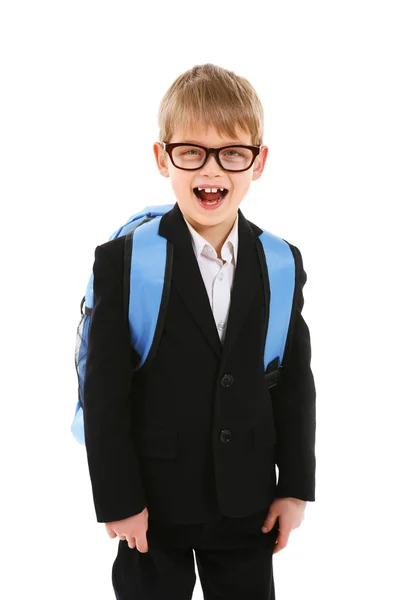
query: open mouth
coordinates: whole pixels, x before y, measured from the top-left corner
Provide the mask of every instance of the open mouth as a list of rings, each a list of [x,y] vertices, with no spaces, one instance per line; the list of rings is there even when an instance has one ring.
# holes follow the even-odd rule
[[[192,189],[196,196],[203,204],[208,205],[216,205],[220,203],[224,199],[227,194],[229,190],[225,188],[200,188],[196,187]],[[211,190],[206,192],[206,189]],[[213,192],[212,190],[217,190]]]

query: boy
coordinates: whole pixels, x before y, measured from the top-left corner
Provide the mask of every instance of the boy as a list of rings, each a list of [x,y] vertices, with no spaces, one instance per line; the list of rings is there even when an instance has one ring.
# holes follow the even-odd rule
[[[265,379],[263,359],[267,318],[262,269],[257,247],[260,228],[246,220],[239,207],[250,186],[263,172],[268,150],[262,143],[263,109],[255,91],[246,79],[209,63],[187,71],[172,84],[161,102],[159,113],[160,141],[153,145],[159,173],[170,178],[177,203],[161,218],[158,233],[173,245],[173,268],[165,322],[154,357],[132,376],[132,361],[139,358],[132,348],[122,292],[124,236],[98,246],[95,251],[94,274],[94,306],[89,334],[84,393],[85,441],[97,520],[104,523],[111,538],[119,537],[118,553],[112,568],[112,582],[117,600],[190,600],[195,584],[194,551],[205,600],[274,600],[272,555],[286,546],[290,532],[302,522],[307,501],[315,501],[315,388],[311,365],[310,332],[301,314],[306,277],[299,248],[290,245],[296,264],[295,294],[280,382],[270,389]],[[280,471],[277,485],[275,463]]]

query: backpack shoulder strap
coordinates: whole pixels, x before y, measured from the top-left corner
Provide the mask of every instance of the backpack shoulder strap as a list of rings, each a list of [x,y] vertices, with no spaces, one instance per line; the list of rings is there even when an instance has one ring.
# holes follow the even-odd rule
[[[123,290],[123,296],[124,314],[128,316],[129,312],[130,284],[130,278],[132,257],[133,237],[135,230],[140,226],[147,222],[151,221],[155,216],[150,216],[139,222],[125,235],[124,254],[124,267]]]
[[[265,373],[271,387],[278,382],[287,339],[293,304],[295,285],[295,261],[290,246],[286,241],[270,232],[264,230],[259,237],[263,247],[267,268],[270,290],[270,297],[269,316],[264,353],[264,365]]]
[[[124,309],[127,316],[132,345],[139,358],[134,370],[141,368],[146,361],[151,359],[157,347],[162,331],[170,289],[172,267],[173,245],[165,238],[158,235],[159,222],[161,217],[152,215],[144,220],[126,235],[125,242],[124,271]]]

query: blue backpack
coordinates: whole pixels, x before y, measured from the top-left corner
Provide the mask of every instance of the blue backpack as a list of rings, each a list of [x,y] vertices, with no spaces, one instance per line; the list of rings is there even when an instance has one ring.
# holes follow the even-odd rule
[[[162,216],[173,208],[173,204],[156,206],[147,206],[142,211],[131,216],[127,222],[110,236],[109,241],[125,235],[124,280],[124,308],[129,317],[132,346],[141,358],[134,370],[138,370],[144,364],[152,346],[158,321],[164,284],[170,285],[171,267],[167,262],[167,240],[158,234],[159,223]],[[260,237],[265,255],[270,286],[270,308],[264,355],[264,368],[269,387],[276,385],[280,375],[291,315],[295,284],[295,265],[293,255],[287,242],[264,229]],[[77,336],[75,352],[75,363],[78,379],[78,399],[72,424],[71,431],[77,442],[84,445],[83,396],[88,337],[94,300],[92,271],[81,305],[81,319],[77,329]]]

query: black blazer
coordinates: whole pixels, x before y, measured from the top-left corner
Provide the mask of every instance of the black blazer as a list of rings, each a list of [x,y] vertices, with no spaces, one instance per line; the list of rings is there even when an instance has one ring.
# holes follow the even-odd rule
[[[124,236],[96,247],[94,266],[94,304],[89,332],[83,403],[85,442],[97,522],[108,522],[122,519],[141,512],[146,505],[151,518],[174,523],[199,523],[224,515],[230,517],[245,516],[268,507],[275,497],[294,497],[310,501],[315,500],[315,385],[310,365],[311,355],[309,330],[301,314],[304,302],[302,289],[307,279],[299,249],[290,244],[296,265],[295,294],[280,383],[269,389],[265,376],[263,358],[269,307],[269,284],[258,227],[246,219],[239,208],[238,235],[238,256],[225,341],[221,343],[187,226],[177,203],[160,220],[159,233],[173,244],[172,276],[164,323],[156,351],[136,373],[131,369],[138,357],[131,347],[127,318],[123,310],[123,278]],[[275,464],[280,472],[277,486]]]

